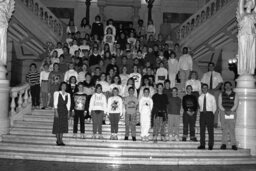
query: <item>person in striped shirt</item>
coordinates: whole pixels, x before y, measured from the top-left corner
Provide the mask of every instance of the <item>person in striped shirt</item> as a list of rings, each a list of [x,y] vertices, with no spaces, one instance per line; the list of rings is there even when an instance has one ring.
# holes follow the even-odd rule
[[[31,91],[32,103],[32,107],[35,108],[39,108],[40,104],[40,74],[37,70],[37,65],[35,63],[31,63],[33,64],[30,64],[30,68],[29,71],[26,76],[26,79],[30,86]]]

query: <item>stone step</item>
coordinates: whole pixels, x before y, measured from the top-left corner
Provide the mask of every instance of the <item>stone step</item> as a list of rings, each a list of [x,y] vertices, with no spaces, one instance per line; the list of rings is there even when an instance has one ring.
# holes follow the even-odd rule
[[[53,135],[51,131],[52,130],[44,130],[40,131],[34,130],[23,132],[25,131],[19,130],[12,130],[11,129],[10,134],[17,135],[25,135],[42,136],[48,136],[55,137],[54,133]],[[102,132],[102,135],[104,139],[109,139],[111,135],[111,133],[109,132]],[[222,135],[220,134],[215,134],[214,136],[214,140],[217,141],[221,141]],[[120,132],[119,134],[118,132],[118,139],[124,139],[125,134],[124,132]],[[93,132],[85,132],[85,134],[87,138],[91,138],[93,134],[91,133]],[[71,132],[64,134],[65,137],[73,137],[73,133]],[[141,140],[140,133],[137,133],[136,136],[137,140]],[[200,140],[200,138],[199,134],[196,134],[197,139]],[[151,135],[150,133],[149,139],[153,139],[152,133]],[[158,137],[159,141],[161,139],[160,134]],[[182,134],[180,134],[180,138],[179,138],[181,141]],[[208,136],[206,136],[206,140],[208,140]],[[189,138],[188,139],[189,141]]]
[[[165,149],[143,148],[125,148],[103,147],[99,147],[77,146],[68,146],[62,147],[54,145],[40,145],[40,148],[38,148],[38,144],[30,144],[24,143],[20,144],[12,143],[0,143],[0,150],[13,150],[17,151],[36,152],[53,153],[73,155],[74,154],[80,155],[95,156],[109,156],[132,157],[145,157],[143,158],[151,157],[155,158],[156,157],[160,158],[173,157],[211,157],[215,157],[220,156],[222,157],[227,156],[231,157],[232,156],[237,156],[235,157],[241,156],[245,157],[250,155],[250,150],[240,149],[236,151],[232,150],[225,150],[216,149],[209,152],[208,150],[186,149]]]
[[[159,149],[166,148],[173,148],[173,149],[177,148],[184,149],[182,148],[189,149],[196,149],[199,144],[198,142],[194,142],[190,141],[184,142],[169,141],[165,142],[159,141],[157,143],[153,143],[152,141],[147,142],[137,141],[132,141],[131,138],[128,140],[119,139],[121,140],[98,139],[94,139],[88,138],[85,139],[69,137],[63,136],[63,141],[67,144],[65,145],[74,146],[103,147],[125,148],[161,148]],[[38,145],[45,144],[55,144],[56,140],[57,139],[53,136],[45,136],[25,135],[3,135],[3,142],[16,143],[20,144],[21,143],[27,143],[40,144]],[[215,145],[217,149],[218,149],[221,144],[220,142],[215,142]]]
[[[19,124],[21,125],[15,124],[15,126],[10,130],[20,130],[24,131],[37,130],[41,131],[42,130],[52,130],[52,125],[40,125],[34,126],[28,125],[24,123],[25,124]],[[102,131],[105,132],[110,132],[111,130],[110,125],[103,125]],[[93,129],[91,124],[86,124],[85,127],[85,131],[92,131],[92,129]],[[125,132],[125,127],[123,125],[119,125],[119,133],[124,132]],[[214,134],[222,134],[222,131],[219,129],[215,129],[214,132]],[[136,126],[136,133],[141,133],[140,126]],[[69,132],[73,132],[73,127],[71,124],[69,127]],[[183,134],[183,130],[181,127],[179,130],[180,135],[181,134]],[[199,134],[200,130],[198,130],[200,129],[196,130],[196,134]],[[78,124],[78,132],[80,132],[80,127]],[[153,129],[150,129],[150,133],[153,133]],[[207,129],[206,132],[207,134]]]
[[[62,154],[56,153],[34,152],[21,151],[11,150],[6,150],[0,152],[0,158],[17,159],[37,160],[50,161],[69,162],[92,163],[100,163],[123,164],[132,164],[155,165],[223,165],[246,164],[255,164],[256,158],[250,156],[242,157],[241,156],[237,157],[219,157],[221,156],[213,157],[177,157],[158,158],[156,157],[130,157],[110,156],[112,155],[106,156],[90,156],[78,154]]]

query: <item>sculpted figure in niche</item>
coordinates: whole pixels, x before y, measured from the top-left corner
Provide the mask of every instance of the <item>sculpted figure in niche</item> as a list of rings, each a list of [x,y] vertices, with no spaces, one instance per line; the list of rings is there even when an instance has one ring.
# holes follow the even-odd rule
[[[0,66],[6,65],[7,59],[7,31],[9,19],[10,19],[14,10],[14,6],[15,2],[14,0],[0,0]]]
[[[239,4],[237,12],[237,18],[239,31],[238,32],[238,73],[239,75],[248,74],[254,74],[255,66],[255,61],[256,39],[256,31],[255,27],[256,19],[256,15],[255,0],[239,0]]]

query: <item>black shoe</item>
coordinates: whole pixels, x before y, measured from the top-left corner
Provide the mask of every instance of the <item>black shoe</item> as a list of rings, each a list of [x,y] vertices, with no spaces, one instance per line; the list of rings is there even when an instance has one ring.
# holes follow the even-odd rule
[[[102,124],[105,125],[106,125],[105,121],[102,121]]]
[[[136,126],[140,126],[140,123],[137,123]]]
[[[226,148],[226,144],[222,144],[220,148],[220,149],[225,150]]]
[[[136,141],[136,137],[132,137],[132,140],[135,141]]]
[[[182,141],[184,141],[185,143],[186,139],[185,137],[184,137],[182,137]]]
[[[213,150],[213,146],[209,146],[208,149],[209,150]]]
[[[125,136],[124,140],[128,140],[128,138],[129,137]]]
[[[195,137],[190,139],[190,140],[194,142],[197,142],[197,138]]]
[[[43,109],[43,110],[47,108],[45,107],[40,108]]]
[[[234,150],[238,150],[237,146],[236,145],[232,145],[232,149]]]
[[[198,146],[198,149],[205,149],[205,146],[200,146],[202,145]]]
[[[62,142],[58,145],[63,146],[64,146],[66,145]]]
[[[216,122],[214,125],[214,128],[218,128],[218,124]]]

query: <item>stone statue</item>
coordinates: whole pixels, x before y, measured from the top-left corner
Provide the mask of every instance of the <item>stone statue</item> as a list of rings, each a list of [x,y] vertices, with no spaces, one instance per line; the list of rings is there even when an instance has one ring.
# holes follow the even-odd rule
[[[1,66],[6,65],[7,59],[7,33],[8,23],[11,17],[14,10],[15,1],[13,0],[0,0],[0,64]]]
[[[239,0],[239,4],[237,12],[237,18],[239,31],[238,32],[238,74],[241,75],[250,74],[254,74],[255,68],[255,64],[256,52],[255,54],[256,48],[256,29],[254,24],[256,23],[256,15],[255,0]]]

